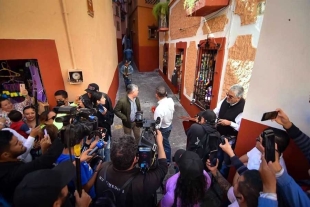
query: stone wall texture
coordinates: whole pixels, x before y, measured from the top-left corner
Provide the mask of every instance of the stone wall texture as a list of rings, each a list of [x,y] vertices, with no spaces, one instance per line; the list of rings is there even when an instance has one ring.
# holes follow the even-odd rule
[[[176,47],[175,43],[170,43],[169,46],[168,61],[168,79],[171,80],[171,78],[175,65],[176,48]]]
[[[159,46],[159,68],[162,72],[163,70],[163,52],[164,46],[165,45],[161,44]]]
[[[255,23],[257,19],[258,11],[258,5],[260,2],[264,2],[266,0],[236,0],[235,14],[239,15],[241,19],[241,25],[247,25]]]
[[[185,94],[190,97],[191,97],[192,94],[194,90],[195,77],[196,67],[197,54],[196,43],[195,41],[191,41],[189,46],[186,51],[187,52],[186,56],[185,69],[184,79],[185,87]]]
[[[170,20],[169,24],[170,29],[169,27],[170,36],[171,40],[195,36],[202,20],[202,18],[200,17],[187,17],[183,5],[184,0],[180,0],[171,10]]]
[[[202,28],[203,29],[203,33],[204,35],[207,34],[223,31],[224,31],[225,27],[229,20],[228,19],[226,15],[226,14],[219,16],[209,20],[205,22]]]
[[[165,40],[165,33],[163,32],[158,32],[159,34],[158,33],[159,41],[160,42]]]
[[[221,95],[222,94],[221,98],[224,98],[226,93],[233,84],[239,84],[243,86],[245,90],[245,98],[247,93],[251,76],[255,58],[256,50],[252,45],[252,35],[241,35],[243,36],[238,36],[236,40],[234,45],[228,50],[228,59],[226,67],[226,72],[224,77],[224,81]]]

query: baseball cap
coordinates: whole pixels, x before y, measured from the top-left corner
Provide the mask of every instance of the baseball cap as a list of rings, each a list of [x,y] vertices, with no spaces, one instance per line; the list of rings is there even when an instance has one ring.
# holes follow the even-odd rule
[[[178,166],[181,174],[189,178],[195,178],[199,176],[203,175],[203,163],[197,153],[190,151],[187,151],[183,152],[181,157],[179,158],[178,162]]]
[[[204,111],[200,111],[196,116],[197,117],[202,117],[202,115]]]
[[[90,93],[94,92],[99,91],[99,87],[96,83],[92,83],[88,85],[87,89],[84,90],[89,93]]]
[[[174,160],[178,165],[179,159],[180,159],[182,155],[185,151],[184,149],[180,149],[176,151],[174,155]]]
[[[38,170],[27,174],[16,188],[14,195],[14,206],[17,207],[27,207],[25,206],[37,207],[52,206],[57,199],[61,191],[75,176],[75,168],[70,159],[59,164],[52,169],[48,169]]]
[[[209,109],[207,110],[202,113],[202,117],[207,121],[205,122],[211,123],[215,123],[216,119],[216,114],[213,112],[214,111]]]

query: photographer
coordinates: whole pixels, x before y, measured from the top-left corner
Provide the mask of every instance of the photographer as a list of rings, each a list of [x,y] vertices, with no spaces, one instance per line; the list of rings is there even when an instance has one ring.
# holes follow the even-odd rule
[[[99,199],[104,196],[104,190],[110,190],[116,195],[117,207],[127,207],[144,206],[151,207],[156,206],[156,191],[160,186],[168,170],[166,162],[166,157],[163,145],[163,138],[161,132],[157,130],[156,142],[158,147],[158,165],[155,169],[151,169],[143,175],[138,168],[135,167],[138,162],[137,151],[138,151],[138,147],[133,137],[126,135],[119,138],[113,139],[111,149],[111,158],[112,162],[104,163],[102,168],[98,175],[96,182],[96,194]],[[132,182],[126,186],[123,191],[119,192],[121,187],[131,178],[133,178]],[[105,175],[106,171],[106,180],[104,179]]]
[[[275,110],[279,112],[278,113],[277,117],[272,121],[276,121],[279,124],[283,126],[283,127],[287,132],[289,136],[290,137],[291,137],[302,152],[304,154],[308,161],[309,164],[310,162],[310,140],[309,136],[304,133],[296,126],[292,123],[286,113],[281,109],[277,109]]]
[[[67,126],[63,134],[65,147],[62,152],[62,153],[58,158],[56,162],[58,164],[65,161],[70,160],[74,160],[75,156],[75,151],[74,149],[76,145],[82,145],[83,141],[83,139],[88,133],[88,131],[83,124],[78,124],[76,125],[71,125]],[[87,162],[81,160],[81,183],[84,190],[93,198],[95,197],[95,190],[93,186],[95,181],[98,170],[101,168],[101,161],[94,172]],[[68,184],[69,190],[72,193],[72,195],[75,189],[75,185],[73,181],[72,181]],[[93,142],[90,147],[90,149],[94,148],[97,142]],[[91,158],[90,155],[89,158]]]
[[[213,151],[217,151],[219,142],[220,135],[215,127],[216,116],[214,112],[209,109],[203,112],[202,111],[201,117],[199,117],[198,123],[193,123],[187,132],[187,137],[188,143],[187,150],[196,152],[203,160],[205,162],[209,153]]]

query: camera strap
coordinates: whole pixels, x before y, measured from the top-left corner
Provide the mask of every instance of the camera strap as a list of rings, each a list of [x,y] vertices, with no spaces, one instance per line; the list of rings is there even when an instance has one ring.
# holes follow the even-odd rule
[[[118,192],[114,194],[113,192],[113,198],[116,202],[117,199],[125,188],[132,183],[132,182],[137,175],[136,173],[135,175],[129,178],[123,185]],[[107,181],[107,171],[108,169],[112,164],[113,163],[109,163],[106,167],[104,171],[104,179],[106,183]],[[126,193],[128,193],[127,191]]]

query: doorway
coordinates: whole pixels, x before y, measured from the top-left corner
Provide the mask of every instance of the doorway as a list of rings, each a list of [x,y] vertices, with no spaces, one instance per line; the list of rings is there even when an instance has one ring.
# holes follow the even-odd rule
[[[168,58],[169,46],[166,42],[163,47],[163,73],[166,77],[167,76],[168,68]]]
[[[182,92],[183,87],[182,80],[183,64],[184,54],[184,50],[182,49],[178,49],[177,52],[175,59],[175,69],[176,69],[175,73],[177,81],[176,88],[177,93],[177,97],[180,101],[181,99]]]

